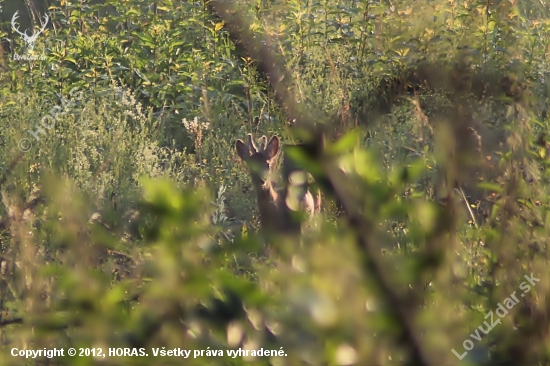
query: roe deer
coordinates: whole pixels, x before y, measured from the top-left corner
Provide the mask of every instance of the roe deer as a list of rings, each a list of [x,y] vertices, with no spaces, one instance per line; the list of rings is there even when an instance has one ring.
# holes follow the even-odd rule
[[[301,230],[300,222],[293,217],[292,211],[304,210],[310,218],[320,208],[320,191],[315,200],[308,188],[307,183],[307,173],[300,170],[288,159],[283,159],[283,175],[284,185],[279,190],[272,179],[274,163],[280,151],[280,142],[278,136],[273,136],[268,142],[266,136],[262,136],[262,142],[258,149],[254,143],[252,134],[248,134],[248,145],[241,140],[236,140],[236,150],[239,157],[246,163],[256,192],[260,218],[260,224],[262,231],[269,233],[288,234],[300,234]]]

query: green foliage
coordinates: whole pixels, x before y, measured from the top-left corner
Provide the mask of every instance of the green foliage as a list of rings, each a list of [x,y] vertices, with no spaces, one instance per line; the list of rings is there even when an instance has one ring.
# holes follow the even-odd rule
[[[153,350],[179,348],[192,351],[185,363],[200,365],[388,364],[393,363],[448,365],[459,362],[451,348],[464,353],[463,340],[470,339],[476,346],[460,363],[549,364],[548,248],[550,194],[548,169],[550,13],[539,2],[445,1],[277,1],[237,2],[233,5],[256,37],[267,36],[293,77],[290,90],[277,94],[262,60],[251,59],[248,52],[255,39],[235,39],[215,2],[59,1],[49,7],[51,23],[37,39],[32,56],[46,55],[25,61],[13,56],[26,54],[25,42],[6,22],[0,32],[7,45],[0,64],[0,364],[39,364],[44,358],[23,360],[10,354],[11,349],[100,348],[107,356],[55,357],[53,364],[180,364],[183,358],[153,356]],[[288,147],[284,152],[308,170],[325,193],[325,211],[305,231],[300,241],[269,239],[269,249],[257,232],[259,220],[254,187],[234,151],[234,142],[248,133],[284,136],[285,142],[297,138],[301,121],[284,108],[285,99],[312,108],[315,120],[329,132],[322,151]],[[514,291],[522,297],[496,327],[478,341],[470,336]],[[284,350],[285,357],[231,357],[227,350]],[[107,348],[146,348],[147,357],[111,357]],[[517,289],[529,274],[540,279],[527,293]],[[331,194],[344,206],[344,215],[338,218]]]

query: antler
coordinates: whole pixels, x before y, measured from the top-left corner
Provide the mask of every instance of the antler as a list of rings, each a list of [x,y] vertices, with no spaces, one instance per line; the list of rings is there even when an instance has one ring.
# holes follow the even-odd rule
[[[44,15],[45,21],[42,26],[42,28],[38,31],[33,33],[33,35],[29,37],[28,38],[33,41],[37,39],[38,35],[42,33],[44,30],[46,26],[49,19],[48,15],[46,14]]]
[[[47,24],[49,20],[49,18],[47,14],[44,14],[44,22],[41,29],[39,33],[42,33],[46,27]]]
[[[259,150],[261,151],[265,151],[265,150],[267,146],[268,141],[266,136],[264,134],[261,139],[261,144]]]
[[[11,24],[14,30],[18,33],[24,37],[27,37],[26,33],[23,33],[19,31],[18,26],[16,26],[15,21],[19,18],[18,13],[18,9],[14,14],[12,18]]]
[[[251,151],[257,152],[259,151],[254,142],[253,135],[249,133],[247,136],[248,138],[248,145]]]
[[[32,36],[28,36],[26,32],[24,33],[20,31],[19,31],[18,27],[15,22],[19,18],[18,11],[16,11],[13,16],[12,19],[11,23],[14,30],[19,34],[24,37],[25,40],[34,40],[36,39],[38,35],[42,33],[46,27],[49,20],[49,17],[46,13],[44,16],[44,22],[40,30],[36,32],[34,32]]]

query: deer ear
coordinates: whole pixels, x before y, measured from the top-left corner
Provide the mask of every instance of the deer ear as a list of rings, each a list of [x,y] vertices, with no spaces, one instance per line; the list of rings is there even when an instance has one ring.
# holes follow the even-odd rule
[[[244,160],[248,159],[250,155],[250,151],[248,147],[243,141],[239,139],[239,140],[236,141],[236,150],[239,157],[243,160]]]
[[[276,157],[279,152],[280,146],[280,142],[278,137],[277,136],[273,136],[267,144],[265,150],[267,154],[267,159],[270,160]]]

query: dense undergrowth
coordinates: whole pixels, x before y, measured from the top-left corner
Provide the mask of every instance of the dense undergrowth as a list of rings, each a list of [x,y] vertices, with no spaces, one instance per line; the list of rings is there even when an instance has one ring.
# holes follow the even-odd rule
[[[296,365],[440,365],[463,364],[550,365],[550,287],[548,280],[550,217],[548,160],[550,23],[548,8],[534,1],[321,1],[234,1],[232,11],[224,12],[225,3],[133,0],[97,2],[63,0],[49,7],[49,22],[29,55],[27,45],[7,21],[2,27],[4,51],[0,69],[0,364],[97,364]],[[272,243],[268,256],[258,233],[258,217],[253,186],[234,149],[235,140],[252,131],[256,136],[278,134],[287,142],[297,142],[313,120],[327,138],[325,147],[317,139],[296,155],[324,190],[324,212],[298,243],[291,240]],[[99,348],[108,356],[23,359],[11,355],[12,349],[56,348]],[[226,351],[236,349],[285,351],[282,357],[232,357]],[[109,357],[108,348],[145,348],[148,357]],[[192,349],[190,358],[154,356],[153,349]],[[278,79],[273,76],[284,68],[288,76]],[[338,199],[344,212],[338,213],[333,200]]]

